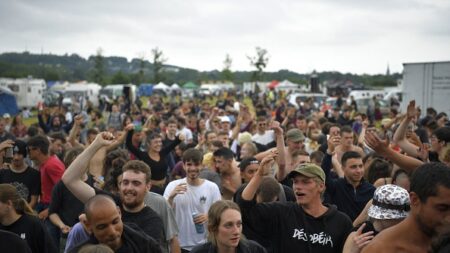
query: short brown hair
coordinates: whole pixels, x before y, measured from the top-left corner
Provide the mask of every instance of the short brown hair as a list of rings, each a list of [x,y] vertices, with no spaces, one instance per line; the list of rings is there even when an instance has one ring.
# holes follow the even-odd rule
[[[130,171],[130,170],[134,172],[141,172],[145,174],[146,176],[146,183],[150,182],[151,178],[151,170],[149,166],[144,162],[139,160],[132,160],[127,162],[126,162],[122,169],[122,172]]]
[[[203,155],[201,151],[197,149],[193,148],[190,148],[183,152],[182,159],[183,163],[192,162],[196,164],[201,164],[203,159]]]

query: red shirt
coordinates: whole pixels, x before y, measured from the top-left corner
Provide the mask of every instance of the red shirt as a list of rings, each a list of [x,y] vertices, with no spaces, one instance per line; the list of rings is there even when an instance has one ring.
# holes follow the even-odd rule
[[[43,163],[40,167],[41,185],[41,191],[40,202],[48,205],[51,201],[51,193],[53,188],[56,184],[61,178],[65,170],[64,164],[60,161],[56,155],[54,155],[49,157],[49,159]]]

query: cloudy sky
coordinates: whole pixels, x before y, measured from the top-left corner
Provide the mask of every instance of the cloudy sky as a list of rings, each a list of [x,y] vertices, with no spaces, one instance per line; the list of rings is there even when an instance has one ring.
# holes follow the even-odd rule
[[[129,60],[143,55],[150,59],[151,49],[155,47],[162,49],[170,64],[202,70],[222,69],[225,55],[229,54],[233,61],[232,70],[251,70],[247,56],[255,56],[255,47],[259,46],[268,50],[270,58],[267,71],[286,69],[305,74],[313,70],[361,73],[385,73],[388,62],[392,72],[402,71],[402,63],[406,62],[450,60],[450,0],[314,0],[310,1],[292,0],[173,0],[158,1],[148,0],[132,1],[94,0],[62,1],[40,0],[0,0],[0,52],[20,52],[27,50],[33,53],[51,53],[55,54],[74,53],[87,57],[101,47],[105,55],[126,56]]]

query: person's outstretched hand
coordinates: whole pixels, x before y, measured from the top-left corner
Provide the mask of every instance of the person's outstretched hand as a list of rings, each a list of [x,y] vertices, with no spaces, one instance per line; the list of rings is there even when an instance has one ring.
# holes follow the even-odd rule
[[[385,140],[381,140],[376,134],[369,132],[367,132],[365,136],[365,141],[368,146],[373,149],[376,153],[380,154],[384,154],[389,148],[389,140],[387,137]]]

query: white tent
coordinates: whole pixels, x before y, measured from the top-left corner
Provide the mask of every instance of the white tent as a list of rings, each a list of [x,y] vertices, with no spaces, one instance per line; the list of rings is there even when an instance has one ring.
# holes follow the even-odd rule
[[[170,89],[170,87],[164,83],[162,82],[158,83],[157,85],[153,86],[153,89],[166,90]]]
[[[172,90],[181,90],[181,87],[176,83],[175,83],[171,85],[170,88]]]
[[[285,80],[281,82],[276,86],[276,88],[274,89],[279,90],[286,90],[286,91],[299,88],[299,85],[291,82],[289,80]]]

